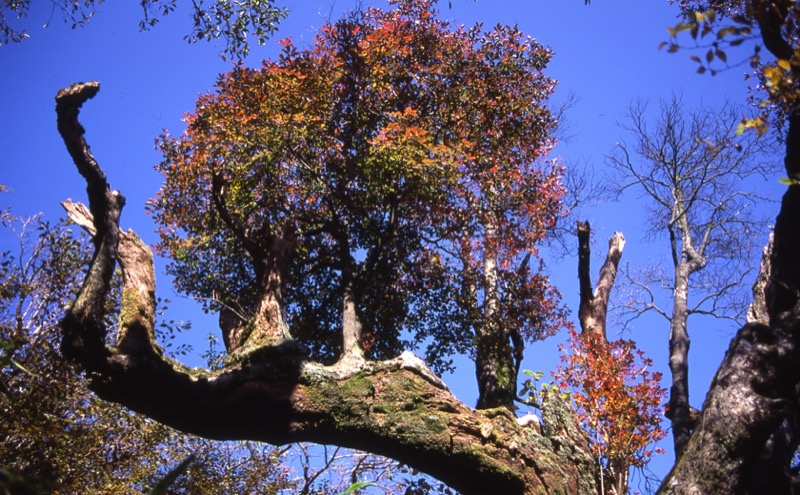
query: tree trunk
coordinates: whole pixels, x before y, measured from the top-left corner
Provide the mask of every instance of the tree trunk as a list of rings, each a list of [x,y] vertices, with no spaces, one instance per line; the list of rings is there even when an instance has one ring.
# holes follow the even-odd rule
[[[339,362],[344,366],[358,366],[364,362],[364,352],[362,346],[362,325],[358,313],[353,277],[349,275],[344,283],[343,298],[343,314],[342,318],[343,330],[342,329],[343,341],[342,354]]]
[[[628,492],[628,482],[629,478],[630,464],[628,460],[623,458],[610,459],[608,467],[607,476],[609,481],[610,489],[606,493],[618,495],[626,495]]]
[[[246,353],[262,345],[278,345],[285,341],[291,340],[291,336],[284,318],[284,308],[282,294],[284,283],[283,276],[279,270],[272,270],[264,275],[262,294],[254,314],[249,320],[234,309],[226,306],[221,307],[219,318],[219,324],[226,349],[230,355]]]
[[[688,309],[688,288],[689,278],[688,267],[682,263],[675,268],[675,284],[673,292],[673,309],[670,327],[669,344],[669,363],[672,379],[670,390],[669,413],[671,420],[676,460],[679,457],[689,439],[691,432],[688,379],[689,368],[688,359],[690,340],[687,329]]]
[[[659,492],[663,494],[734,494],[791,493],[785,490],[764,490],[758,487],[759,455],[764,449],[767,442],[791,411],[800,373],[800,325],[796,320],[784,326],[772,328],[759,323],[748,324],[740,330],[732,342],[714,379],[704,405],[701,421],[672,470],[663,483]],[[772,479],[773,487],[787,480]]]
[[[482,319],[476,330],[476,373],[479,395],[476,408],[481,409],[504,407],[513,409],[516,396],[517,372],[509,332],[500,326],[498,319],[499,294],[498,279],[496,222],[489,217],[485,223],[483,270],[484,284],[484,299]]]
[[[769,312],[766,299],[766,287],[771,275],[771,265],[770,261],[772,254],[772,250],[774,239],[774,235],[770,234],[767,246],[762,250],[762,258],[757,278],[752,288],[753,300],[748,310],[746,317],[746,323],[754,323],[759,322],[765,324],[769,324]]]
[[[607,345],[608,341],[606,332],[608,303],[625,244],[624,236],[620,233],[615,233],[609,240],[609,245],[606,260],[601,268],[597,287],[593,292],[591,281],[590,269],[591,251],[590,247],[591,231],[589,222],[577,222],[577,233],[579,249],[578,271],[580,290],[579,321],[583,334],[592,338],[595,342]],[[626,458],[615,458],[609,460],[608,469],[602,474],[604,478],[603,482],[611,487],[614,491],[607,492],[622,495],[627,493],[630,464]]]
[[[612,289],[625,243],[624,237],[620,232],[609,238],[609,245],[606,259],[601,269],[596,289],[592,290],[590,270],[590,259],[591,255],[590,246],[591,229],[588,221],[584,222],[578,221],[577,228],[579,247],[579,253],[578,272],[580,288],[579,320],[582,332],[592,334],[603,341],[607,341],[606,329],[607,311],[611,289]]]
[[[118,220],[125,198],[111,189],[88,149],[77,117],[80,106],[97,92],[97,83],[75,85],[59,93],[57,100],[59,129],[76,164],[87,181],[92,215],[84,213],[82,223],[95,227],[96,252],[83,287],[62,321],[64,354],[81,365],[90,377],[90,387],[102,398],[116,402],[176,429],[214,439],[249,439],[279,444],[301,441],[337,444],[391,457],[438,478],[466,495],[495,492],[512,495],[597,493],[597,467],[572,410],[555,394],[550,394],[543,407],[544,435],[535,428],[520,426],[511,412],[503,408],[477,411],[459,402],[419,359],[409,353],[384,362],[368,362],[356,373],[307,361],[293,341],[259,346],[216,372],[189,369],[166,358],[153,339],[155,289],[153,277],[131,275],[152,273],[152,254],[132,231],[120,236]],[[124,273],[123,302],[119,345],[106,346],[105,309],[117,258]]]
[[[774,229],[772,250],[765,293],[768,322],[758,321],[746,324],[733,339],[707,395],[699,424],[672,470],[660,486],[659,494],[731,494],[800,493],[798,475],[790,471],[786,454],[797,441],[797,434],[791,432],[797,413],[797,391],[800,386],[800,255],[800,186],[791,184],[784,195]],[[786,170],[789,177],[795,177],[800,171],[800,115],[791,115],[786,140]],[[786,441],[789,448],[778,448],[781,432],[789,435]]]

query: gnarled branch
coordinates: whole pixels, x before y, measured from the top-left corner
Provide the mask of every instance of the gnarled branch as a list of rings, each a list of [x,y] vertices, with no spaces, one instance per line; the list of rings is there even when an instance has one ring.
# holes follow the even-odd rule
[[[263,346],[237,354],[221,371],[190,369],[165,357],[154,340],[154,283],[152,255],[134,232],[119,232],[119,216],[124,200],[110,185],[89,152],[77,117],[80,106],[97,92],[97,83],[73,86],[59,93],[57,107],[60,131],[78,167],[89,185],[89,210],[68,202],[67,207],[75,221],[95,234],[96,253],[80,293],[62,321],[64,353],[88,371],[91,387],[101,398],[117,402],[176,429],[214,439],[249,439],[277,444],[302,441],[336,444],[388,456],[435,476],[465,494],[499,493],[525,495],[539,493],[596,494],[597,469],[584,435],[579,430],[572,411],[554,394],[544,405],[545,437],[534,428],[523,428],[505,408],[477,411],[459,402],[419,359],[407,354],[388,361],[363,363],[357,370],[308,362],[293,341]],[[123,301],[118,339],[114,345],[106,345],[104,315],[112,276],[117,260],[124,276]]]

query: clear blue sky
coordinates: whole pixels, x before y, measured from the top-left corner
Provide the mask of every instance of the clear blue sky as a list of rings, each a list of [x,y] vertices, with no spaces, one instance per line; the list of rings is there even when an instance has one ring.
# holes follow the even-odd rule
[[[144,212],[144,202],[158,190],[160,180],[153,167],[160,159],[154,148],[154,139],[165,127],[175,135],[182,130],[181,114],[192,110],[197,95],[211,90],[218,74],[232,67],[217,56],[220,47],[208,44],[188,45],[182,38],[191,28],[185,4],[148,33],[139,33],[137,27],[141,12],[137,2],[109,2],[102,5],[89,27],[72,31],[55,15],[48,29],[39,28],[51,17],[45,3],[35,3],[26,25],[32,38],[20,44],[0,47],[0,181],[14,191],[0,198],[0,206],[11,204],[19,216],[43,211],[49,219],[63,216],[58,203],[67,197],[85,201],[84,185],[71,163],[55,128],[54,97],[58,89],[78,81],[97,80],[103,84],[99,95],[87,105],[81,115],[93,151],[114,186],[129,198],[121,224],[138,232],[146,242],[156,242],[153,224]],[[584,164],[604,174],[604,157],[623,134],[617,126],[633,98],[656,101],[680,92],[688,108],[697,104],[718,105],[726,98],[744,102],[747,87],[743,80],[744,68],[733,69],[715,77],[694,75],[695,65],[684,52],[672,56],[656,48],[667,37],[666,28],[677,23],[677,9],[664,0],[594,0],[589,7],[581,0],[452,0],[452,9],[442,4],[442,16],[460,23],[514,24],[556,52],[547,74],[559,81],[555,102],[572,93],[580,99],[567,115],[570,137],[554,150],[568,164]],[[628,242],[623,259],[636,264],[668,259],[665,242],[645,241],[638,198],[632,195],[584,212],[583,217],[591,221],[596,234],[594,274],[604,253],[605,241],[614,231],[623,231]],[[723,321],[689,321],[693,340],[690,359],[692,405],[700,408],[708,385],[736,328]],[[290,17],[280,25],[277,38],[291,35],[297,41],[312,39],[314,31],[332,11],[334,15],[355,5],[353,0],[326,1],[290,0],[278,4],[290,7]],[[655,361],[655,369],[666,372],[668,324],[659,319],[642,319],[626,337],[636,339]],[[577,307],[576,259],[547,260],[554,282],[571,308]],[[524,368],[548,371],[558,365],[557,338],[528,348]],[[187,301],[178,301],[176,317],[193,319],[195,350],[202,351],[207,333],[216,329],[214,320],[191,311]],[[455,393],[469,405],[476,400],[473,369],[464,365],[455,376],[446,378]],[[255,46],[247,60],[250,65],[278,53],[277,43],[271,42],[265,47]],[[654,473],[662,477],[673,461],[671,451],[653,464]],[[176,300],[166,278],[159,278],[159,295]],[[0,239],[0,247],[5,247],[10,239]],[[670,450],[669,437],[661,445]]]

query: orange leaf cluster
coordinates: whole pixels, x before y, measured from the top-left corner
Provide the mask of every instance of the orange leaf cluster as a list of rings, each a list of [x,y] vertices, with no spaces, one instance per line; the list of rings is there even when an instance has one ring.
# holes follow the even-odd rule
[[[653,453],[662,453],[661,449],[651,447],[667,434],[661,426],[662,402],[666,392],[660,385],[661,373],[648,371],[653,363],[629,340],[619,340],[607,342],[600,337],[588,333],[580,334],[571,329],[566,348],[562,347],[564,365],[559,367],[555,377],[562,388],[570,390],[581,422],[589,433],[595,454],[612,464],[614,460],[623,459],[629,466],[642,466],[648,462]]]

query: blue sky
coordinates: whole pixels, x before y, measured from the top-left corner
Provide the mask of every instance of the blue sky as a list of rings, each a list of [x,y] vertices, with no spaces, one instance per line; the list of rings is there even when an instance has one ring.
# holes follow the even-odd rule
[[[98,80],[102,85],[99,95],[87,104],[81,116],[93,151],[112,183],[129,198],[122,220],[123,228],[134,228],[149,244],[156,241],[153,224],[144,212],[144,202],[158,190],[160,179],[153,167],[160,159],[154,148],[154,139],[165,127],[175,135],[182,130],[181,116],[192,109],[197,95],[211,90],[218,74],[232,67],[217,56],[220,47],[211,44],[189,45],[182,38],[191,28],[187,11],[181,7],[152,30],[141,34],[137,28],[141,13],[138,2],[109,2],[102,5],[89,27],[72,31],[55,15],[47,29],[40,28],[52,15],[44,3],[35,5],[26,23],[32,38],[20,44],[0,47],[0,181],[14,191],[0,198],[0,206],[11,205],[19,216],[43,211],[49,219],[63,216],[58,203],[65,198],[85,200],[84,185],[73,167],[55,128],[54,97],[58,89],[77,81]],[[687,52],[670,55],[656,48],[667,37],[666,28],[677,23],[677,9],[665,0],[594,0],[589,7],[581,0],[452,0],[452,8],[443,3],[441,16],[469,25],[480,20],[487,26],[516,23],[525,32],[556,52],[547,73],[560,82],[554,101],[561,101],[572,93],[580,99],[567,114],[569,138],[560,143],[553,152],[568,165],[588,166],[601,176],[605,169],[604,157],[624,134],[617,126],[633,98],[650,100],[654,110],[659,99],[679,92],[687,106],[721,104],[725,98],[743,102],[748,88],[743,80],[744,68],[734,68],[715,77],[697,75]],[[665,240],[645,241],[638,198],[632,195],[582,212],[582,217],[591,221],[596,235],[594,273],[599,267],[607,239],[615,231],[623,231],[628,241],[623,259],[636,265],[667,260]],[[736,328],[723,321],[689,321],[693,341],[690,358],[692,404],[697,408]],[[329,16],[353,7],[354,0],[323,1],[295,0],[280,2],[292,11],[280,26],[277,38],[292,35],[296,42],[311,41],[315,29]],[[666,373],[668,324],[660,319],[641,319],[625,337],[636,339],[654,360],[656,369]],[[196,350],[203,351],[206,333],[216,330],[215,322],[192,309],[190,302],[173,294],[166,278],[159,278],[159,295],[175,300],[176,317],[193,319],[195,331],[191,338]],[[550,272],[568,307],[577,308],[576,257],[547,259]],[[523,368],[550,371],[558,364],[557,338],[528,348]],[[477,397],[472,369],[464,365],[455,376],[446,378],[456,395],[470,405]],[[253,49],[246,63],[255,65],[279,52],[276,42]],[[671,451],[653,464],[654,473],[662,477],[673,461]],[[763,187],[777,187],[777,178]],[[661,443],[670,451],[670,438]],[[0,239],[2,248],[10,239]]]

